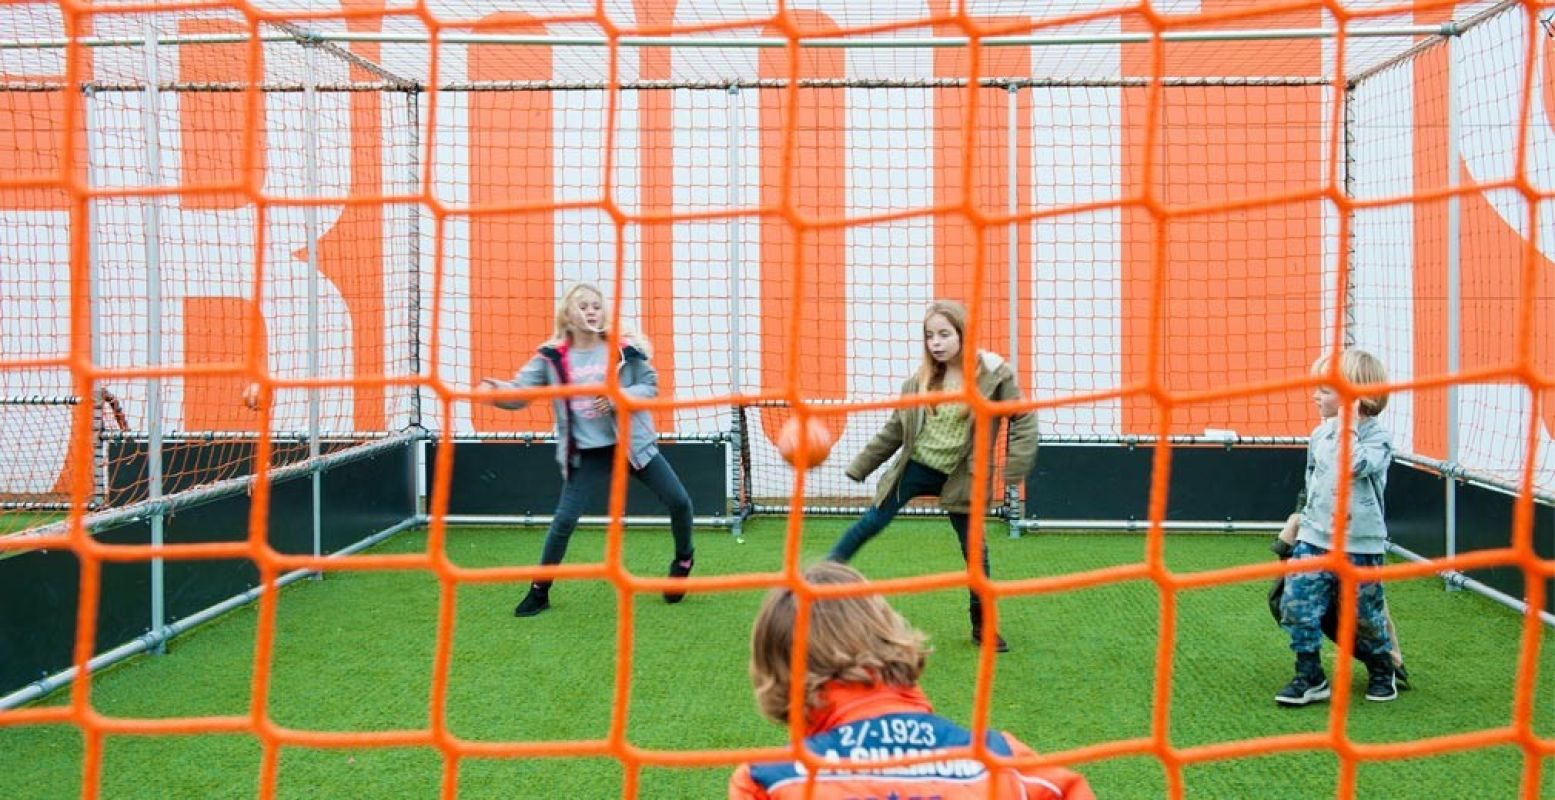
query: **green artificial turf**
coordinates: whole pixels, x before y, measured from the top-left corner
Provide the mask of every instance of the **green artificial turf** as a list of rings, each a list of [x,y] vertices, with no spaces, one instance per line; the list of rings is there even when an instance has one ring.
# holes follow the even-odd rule
[[[566,581],[552,589],[552,610],[527,620],[512,617],[522,584],[457,584],[442,723],[451,734],[472,742],[575,742],[607,739],[618,714],[628,743],[652,751],[726,750],[784,744],[787,730],[759,718],[746,673],[749,626],[764,593],[759,589],[694,594],[671,606],[654,593],[627,595],[603,581]],[[1176,592],[1177,627],[1170,690],[1155,685],[1163,591],[1152,581],[1133,581],[1000,601],[1001,627],[1013,650],[998,657],[991,695],[990,721],[1045,753],[1152,736],[1155,703],[1168,703],[1162,742],[1178,749],[1329,728],[1338,709],[1330,704],[1287,710],[1272,702],[1293,664],[1285,639],[1264,607],[1266,580]],[[265,714],[288,729],[342,732],[428,729],[442,585],[431,573],[345,571],[286,587],[279,595]],[[1511,725],[1521,617],[1476,595],[1444,591],[1437,580],[1390,582],[1387,589],[1416,689],[1388,704],[1364,701],[1364,673],[1356,663],[1342,733],[1355,743],[1406,742]],[[278,797],[435,797],[449,775],[463,797],[619,797],[634,780],[639,798],[722,797],[732,765],[684,768],[625,763],[607,755],[448,759],[435,747],[327,748],[282,746],[275,775]],[[173,641],[166,655],[139,657],[95,677],[90,700],[100,714],[141,719],[251,713],[258,607],[251,605]],[[106,798],[249,798],[258,795],[265,743],[251,732],[190,735],[104,736],[99,795]],[[1527,764],[1517,746],[1501,745],[1357,766],[1356,797],[1443,797],[1444,787],[1471,787],[1475,798],[1519,798]],[[1186,798],[1299,798],[1335,796],[1342,761],[1332,750],[1265,752],[1255,756],[1190,764],[1178,772]],[[942,714],[970,721],[980,652],[969,642],[965,592],[951,589],[892,597],[897,608],[929,635],[934,649],[922,683]],[[74,724],[0,725],[0,798],[79,797],[85,737]],[[989,529],[994,574],[1000,578],[1060,575],[1144,560],[1143,536],[1043,533],[1012,540],[995,524]],[[959,568],[956,540],[943,519],[902,519],[866,547],[853,563],[873,578],[924,575]],[[781,570],[787,521],[769,518],[748,524],[743,544],[718,529],[698,532],[696,576]],[[451,528],[445,549],[453,563],[472,568],[534,564],[543,528]],[[1153,752],[1077,764],[1102,798],[1164,798],[1173,775]],[[1169,570],[1190,573],[1270,559],[1262,537],[1172,534],[1164,551]],[[625,564],[634,574],[661,576],[671,554],[667,531],[633,528],[626,533]],[[1539,654],[1533,733],[1555,738],[1555,664],[1546,645]],[[623,598],[631,598],[631,653],[626,707],[617,706],[618,626]],[[806,519],[801,558],[819,559],[849,521]],[[602,531],[581,529],[574,537],[567,563],[599,560],[605,550]],[[375,554],[424,551],[427,535],[409,531],[377,547]],[[1555,763],[1544,763],[1539,797],[1555,796]],[[43,702],[68,704],[68,690]]]

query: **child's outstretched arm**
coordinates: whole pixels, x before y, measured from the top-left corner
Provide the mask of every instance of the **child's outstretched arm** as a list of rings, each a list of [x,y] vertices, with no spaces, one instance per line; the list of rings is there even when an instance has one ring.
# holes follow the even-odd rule
[[[521,369],[511,382],[493,378],[481,378],[477,388],[477,393],[488,392],[505,389],[538,387],[549,384],[548,372],[543,356],[536,355]],[[526,399],[508,398],[489,400],[496,407],[507,410],[519,410],[528,406],[530,401]]]

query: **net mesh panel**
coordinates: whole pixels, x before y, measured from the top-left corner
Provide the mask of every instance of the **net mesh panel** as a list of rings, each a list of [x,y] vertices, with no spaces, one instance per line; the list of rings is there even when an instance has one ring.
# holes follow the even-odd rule
[[[117,505],[143,497],[151,430],[159,431],[164,493],[172,494],[251,474],[259,427],[289,446],[272,449],[269,464],[282,467],[308,455],[303,442],[313,427],[340,446],[404,428],[414,418],[414,388],[383,383],[412,373],[418,284],[415,132],[411,94],[383,90],[383,78],[321,48],[305,48],[268,21],[252,27],[237,8],[160,14],[98,14],[79,17],[80,31],[104,45],[7,49],[0,70],[0,130],[8,138],[6,173],[15,183],[0,190],[6,335],[0,396],[82,397],[67,363],[72,354],[72,303],[79,287],[92,323],[85,352],[100,370],[93,387],[119,404],[98,445],[93,495]],[[6,428],[37,446],[22,449],[30,466],[7,469],[3,480],[25,493],[51,480],[62,497],[71,478],[59,410],[7,403]],[[279,388],[266,421],[242,404],[250,346],[277,380],[322,379],[316,422],[306,389]],[[6,37],[22,44],[62,38],[66,18],[53,6],[17,3],[3,9]],[[59,188],[56,176],[66,141],[73,140],[73,173],[94,195]],[[72,230],[93,268],[91,274],[71,272]],[[78,91],[64,91],[68,54],[77,54]],[[74,199],[85,199],[83,231],[69,224]],[[0,520],[7,532],[43,518]],[[76,119],[73,132],[60,127],[67,106]],[[142,43],[150,32],[169,42],[154,49]],[[252,51],[245,40],[256,31],[265,41]],[[244,91],[251,64],[256,92]],[[379,91],[342,91],[364,83]]]
[[[1394,422],[1404,451],[1444,459],[1455,437],[1464,463],[1523,485],[1512,545],[1496,562],[1525,570],[1529,605],[1541,607],[1548,566],[1531,550],[1530,486],[1549,486],[1549,274],[1549,121],[1550,52],[1530,5],[1513,4],[1464,36],[1452,72],[1439,42],[1404,60],[1386,40],[1348,36],[1346,26],[1417,22],[1432,16],[1302,5],[1262,14],[1252,2],[1224,2],[1209,12],[1146,14],[1085,4],[1004,4],[997,17],[970,16],[939,2],[930,16],[884,24],[859,3],[833,14],[721,3],[685,17],[638,21],[623,7],[576,3],[529,14],[449,2],[392,9],[352,2],[345,18],[286,3],[184,11],[19,3],[0,6],[0,29],[16,41],[71,37],[68,46],[0,49],[0,246],[4,253],[0,394],[120,398],[130,432],[143,431],[158,391],[169,448],[207,447],[209,480],[273,463],[309,412],[301,380],[318,369],[322,430],[363,438],[420,421],[442,434],[548,429],[543,413],[498,415],[467,401],[473,379],[513,369],[515,354],[548,334],[556,289],[576,279],[605,282],[624,317],[676,323],[655,333],[667,392],[651,406],[665,431],[721,431],[744,405],[760,449],[796,403],[813,403],[843,434],[836,469],[891,409],[850,410],[821,401],[899,403],[896,387],[917,357],[918,309],[944,293],[969,301],[975,337],[997,350],[1013,322],[1017,374],[1035,399],[1009,409],[966,395],[976,417],[1035,410],[1047,433],[1172,435],[1232,416],[1254,435],[1305,431],[1306,365],[1348,338],[1381,352],[1412,399]],[[244,732],[264,746],[259,795],[274,796],[282,746],[437,747],[444,756],[444,794],[454,795],[463,759],[592,753],[620,760],[632,796],[642,768],[774,757],[774,751],[653,750],[632,745],[619,712],[604,740],[475,744],[441,728],[369,733],[286,729],[264,710],[276,645],[276,590],[261,594],[251,715],[160,719],[108,718],[93,710],[89,671],[103,564],[111,560],[249,558],[267,584],[287,570],[338,566],[269,549],[260,512],[247,543],[108,547],[85,533],[102,413],[96,402],[70,404],[72,446],[52,455],[72,502],[68,534],[0,541],[0,549],[69,548],[81,559],[75,678],[69,704],[0,712],[0,724],[66,723],[84,731],[83,792],[96,795],[106,733]],[[1162,716],[1149,734],[1047,755],[1069,764],[1130,755],[1159,759],[1174,797],[1190,764],[1309,747],[1338,754],[1340,796],[1354,796],[1357,764],[1475,747],[1520,746],[1535,793],[1543,743],[1531,727],[1538,619],[1529,614],[1510,725],[1432,740],[1376,745],[1350,741],[1341,722],[1322,732],[1178,748]],[[432,482],[429,555],[352,557],[351,569],[427,569],[445,583],[432,679],[433,719],[441,719],[451,660],[451,595],[461,582],[523,581],[541,574],[596,577],[637,592],[664,588],[624,570],[615,523],[605,563],[471,570],[441,559],[452,459],[443,458]],[[728,35],[786,39],[779,49],[596,46],[264,41],[289,27],[401,34]],[[1158,524],[1141,562],[1118,571],[991,583],[973,567],[966,582],[989,599],[1148,578],[1171,594],[1187,585],[1164,566]],[[1446,353],[1446,187],[1459,186],[1465,346],[1454,374]],[[1170,43],[1151,35],[1204,29],[1323,26],[1335,31],[1328,42]],[[969,47],[844,51],[796,46],[801,36],[971,36]],[[1146,34],[1126,45],[984,48],[980,36]],[[159,50],[157,107],[146,109],[147,50],[141,45],[86,47],[80,36],[141,36],[189,37]],[[1418,86],[1456,81],[1462,162],[1447,166],[1448,108]],[[774,496],[833,492],[823,470],[809,486],[765,455]],[[308,216],[317,213],[323,298],[309,317]],[[1169,448],[1159,448],[1150,491],[1152,522],[1165,516]],[[1067,84],[1007,91],[961,84],[1032,75]],[[1196,573],[1193,586],[1251,580],[1267,565]],[[248,380],[280,382],[259,413],[237,403]],[[1172,693],[1172,647],[1154,665],[1158,705]],[[1445,385],[1462,393],[1466,420],[1448,437]],[[987,722],[993,660],[985,654],[974,718]],[[651,81],[748,86],[743,91],[649,90]],[[1467,563],[1446,559],[1387,569],[1397,579]],[[1019,124],[1013,164],[999,134],[1012,102]],[[747,575],[696,578],[695,589],[747,587]],[[1163,602],[1158,641],[1174,641],[1176,603]],[[160,169],[148,157],[146,119],[162,129]],[[633,669],[621,664],[613,693],[627,698]],[[1390,243],[1409,243],[1415,264],[1393,261]],[[261,469],[253,500],[264,509],[271,488]],[[1018,291],[1002,288],[1012,253]],[[152,250],[162,274],[148,286]]]

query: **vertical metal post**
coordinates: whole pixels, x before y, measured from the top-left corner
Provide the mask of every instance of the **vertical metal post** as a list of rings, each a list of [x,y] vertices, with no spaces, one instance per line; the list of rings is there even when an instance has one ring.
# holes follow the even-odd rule
[[[422,369],[422,296],[421,292],[422,268],[421,226],[422,206],[418,203],[411,206],[409,258],[408,309],[407,324],[410,332],[408,373],[420,377]],[[410,185],[419,189],[421,185],[421,153],[419,89],[411,88],[406,91],[411,142]],[[426,477],[428,441],[424,438],[415,443],[412,449],[415,473],[415,502],[418,513],[426,513],[429,507]],[[422,386],[418,383],[411,386],[409,425],[414,428],[425,431],[422,407]]]
[[[728,283],[730,334],[730,393],[737,395],[743,391],[743,340],[741,319],[743,311],[741,262],[742,258],[741,237],[744,220],[731,215],[727,221],[728,255]],[[736,540],[743,541],[742,520],[750,512],[751,494],[748,490],[752,479],[748,469],[749,432],[742,409],[736,403],[731,410],[732,444],[735,450],[731,459],[733,489],[742,500],[731,514],[734,520],[731,531]],[[742,201],[741,182],[740,135],[741,99],[739,86],[731,84],[726,95],[726,129],[728,204],[731,209],[740,208]]]
[[[743,349],[741,317],[743,310],[741,271],[741,235],[743,220],[732,216],[728,220],[728,280],[731,348],[730,355],[731,393],[738,394],[743,390]],[[731,209],[739,207],[742,201],[739,129],[737,121],[740,110],[740,87],[732,84],[727,92],[726,123],[729,205]]]
[[[1356,314],[1355,273],[1357,266],[1355,259],[1353,219],[1353,211],[1341,210],[1340,213],[1350,216],[1352,225],[1340,225],[1347,233],[1347,239],[1336,244],[1341,253],[1348,258],[1350,266],[1346,283],[1341,289],[1344,306],[1344,345],[1349,348],[1355,345]],[[1344,101],[1342,105],[1342,129],[1343,145],[1340,155],[1342,159],[1342,179],[1345,198],[1354,199],[1353,153],[1354,141],[1353,88],[1347,87],[1344,92]]]
[[[1460,262],[1461,211],[1459,197],[1453,192],[1447,197],[1446,218],[1446,336],[1446,364],[1449,374],[1456,374],[1460,368],[1461,287]],[[1458,52],[1458,39],[1454,36],[1445,39],[1447,69],[1447,185],[1450,190],[1458,189],[1459,138],[1461,131],[1460,109],[1455,62]],[[1446,413],[1446,462],[1455,470],[1460,464],[1458,435],[1459,417],[1459,392],[1456,382],[1447,384]],[[1457,547],[1456,514],[1456,479],[1450,475],[1445,480],[1444,552],[1447,557],[1455,556]],[[1445,583],[1450,591],[1459,588],[1449,581]]]
[[[1019,267],[1019,223],[1013,219],[1008,223],[1008,254],[1009,352],[1010,363],[1014,366],[1017,377],[1021,374],[1019,331],[1020,290]],[[1018,136],[1020,128],[1018,114],[1018,98],[1020,87],[1011,83],[1007,88],[1008,111],[1007,150],[1008,163],[1007,172],[1007,189],[1008,211],[1013,216],[1019,212],[1019,199]]]
[[[89,343],[90,358],[94,366],[102,366],[102,342],[101,327],[96,321],[102,319],[101,254],[98,238],[95,204],[88,204],[87,212],[88,286],[87,303],[89,318],[92,322]],[[95,506],[105,505],[108,497],[109,481],[107,444],[102,401],[105,396],[105,390],[94,385],[91,395],[78,401],[92,405],[97,440],[94,444],[94,461],[93,466],[95,486],[90,502]],[[89,184],[96,185],[98,181],[94,170],[93,155],[96,147],[94,103],[97,93],[89,87],[82,92],[82,120],[85,143],[85,167]]]
[[[148,347],[147,364],[152,367],[161,366],[163,358],[161,335],[162,305],[160,266],[160,244],[161,240],[160,197],[154,194],[143,201],[143,217],[147,277]],[[142,111],[142,125],[146,139],[146,174],[148,183],[155,187],[165,185],[160,156],[159,81],[158,32],[153,22],[145,25],[144,53],[146,81]],[[148,401],[147,422],[149,436],[147,456],[148,482],[148,499],[154,501],[163,495],[163,440],[164,412],[161,394],[162,386],[160,378],[150,377],[147,384]],[[151,560],[151,630],[157,636],[153,653],[165,653],[165,576],[163,559],[158,557]],[[158,547],[164,543],[165,515],[158,510],[151,518],[151,544]]]
[[[316,204],[307,204],[304,211],[308,278],[307,292],[308,356],[307,360],[308,378],[319,378],[320,327],[318,253],[318,214]],[[316,84],[317,78],[317,48],[310,45],[305,48],[307,67],[304,80],[305,183],[308,196],[314,198],[320,197],[318,162],[319,134]],[[318,386],[311,386],[308,391],[308,455],[311,460],[320,454],[320,400]],[[311,471],[313,555],[322,555],[321,504],[321,473],[316,467]]]
[[[1019,133],[1021,129],[1019,117],[1019,85],[1011,83],[1007,88],[1007,206],[1012,219],[1008,225],[1008,247],[1009,359],[1017,377],[1022,376],[1019,328],[1021,288],[1019,268],[1019,223],[1013,217],[1019,212]],[[1018,527],[1012,523],[1021,515],[1018,487],[1006,484],[1003,498],[1010,536],[1020,536]]]
[[[422,310],[421,305],[422,252],[421,247],[421,205],[416,203],[411,209],[410,227],[408,292],[409,370],[410,375],[420,375],[422,362],[421,353],[422,342],[421,333]],[[409,166],[411,186],[420,188],[421,183],[420,164],[421,148],[419,102],[419,89],[407,89],[406,94],[408,107],[411,162]],[[423,426],[421,401],[421,388],[419,384],[412,387],[409,425],[419,428]]]

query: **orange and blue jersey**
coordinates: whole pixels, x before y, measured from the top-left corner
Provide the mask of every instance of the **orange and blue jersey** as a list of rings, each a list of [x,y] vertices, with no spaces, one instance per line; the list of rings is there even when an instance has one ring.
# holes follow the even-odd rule
[[[802,761],[785,761],[743,765],[731,778],[729,792],[731,800],[909,800],[913,798],[951,800],[994,797],[1039,800],[1095,800],[1084,777],[1063,768],[992,767],[968,753],[973,737],[968,729],[935,714],[918,691],[871,686],[865,692],[852,692],[844,707],[834,707],[822,730],[812,725],[805,747],[826,764],[813,775]],[[984,742],[988,753],[1006,758],[1030,756],[1033,751],[1006,733],[988,730]],[[944,751],[946,757],[884,766],[890,761],[931,756]]]

